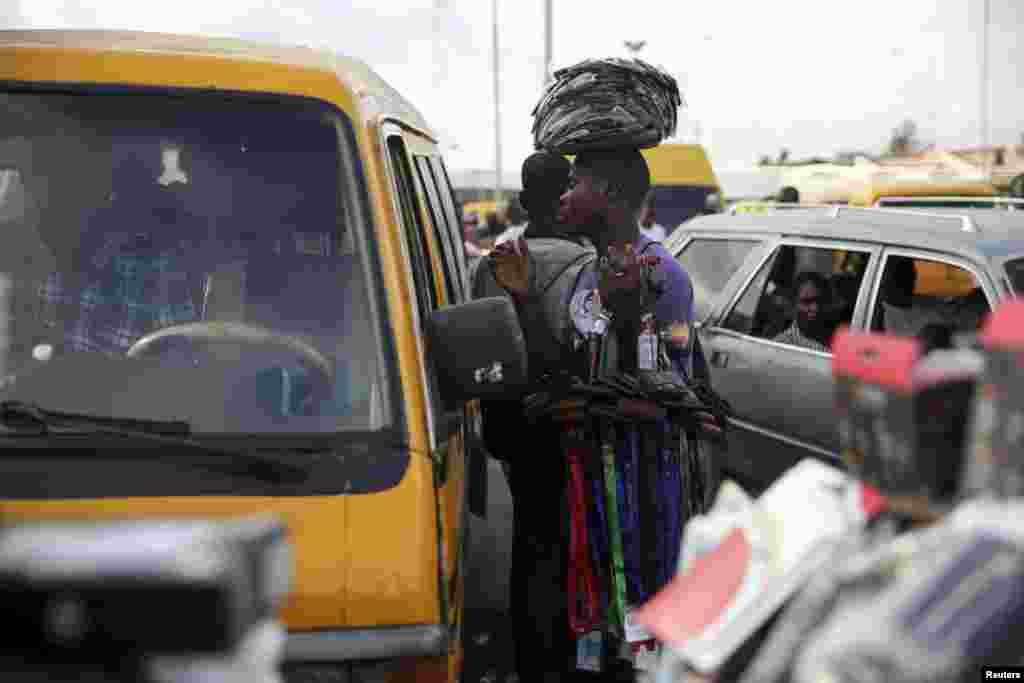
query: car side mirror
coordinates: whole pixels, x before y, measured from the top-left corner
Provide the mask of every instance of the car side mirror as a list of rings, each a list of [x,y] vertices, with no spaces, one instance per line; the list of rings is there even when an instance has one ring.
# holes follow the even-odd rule
[[[512,302],[506,297],[488,297],[457,305],[441,308],[431,313],[426,326],[427,341],[439,380],[442,399],[449,406],[476,399],[504,398],[525,385],[528,376],[527,355],[524,334]]]

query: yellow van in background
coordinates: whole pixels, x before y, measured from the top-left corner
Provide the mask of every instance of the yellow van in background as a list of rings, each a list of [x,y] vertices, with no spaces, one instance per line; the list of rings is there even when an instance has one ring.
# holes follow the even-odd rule
[[[696,216],[719,210],[720,206],[721,188],[704,147],[698,144],[665,143],[642,151],[650,171],[656,220],[670,233],[682,223]]]
[[[507,207],[504,203],[500,204],[493,200],[470,201],[462,205],[463,218],[473,221],[479,225],[484,225],[489,214],[493,214],[497,216],[499,220],[504,221]]]
[[[850,206],[926,211],[930,208],[958,208],[963,202],[953,201],[954,198],[980,197],[997,197],[997,191],[991,184],[970,178],[949,178],[933,181],[911,177],[901,177],[895,175],[890,177],[875,177],[853,193],[850,200]],[[967,296],[976,285],[972,277],[961,268],[935,261],[919,261],[917,265],[917,280],[915,295],[942,297]],[[914,206],[908,203],[890,205],[885,202],[886,198],[911,200],[916,197],[927,198],[929,207]],[[946,206],[941,203],[941,197],[950,197],[951,201]]]
[[[998,193],[990,183],[966,178],[962,179],[952,178],[940,181],[912,178],[901,178],[897,176],[881,177],[877,175],[850,192],[849,206],[876,207],[885,197],[995,197]]]
[[[377,680],[458,681],[462,655],[461,630],[467,514],[483,455],[471,447],[480,429],[476,399],[501,393],[526,372],[522,333],[507,301],[469,302],[462,232],[438,140],[417,110],[362,62],[310,49],[251,44],[237,40],[99,31],[2,31],[0,35],[0,167],[6,176],[0,221],[0,438],[4,446],[0,510],[6,522],[161,517],[229,517],[269,512],[285,520],[295,552],[293,591],[282,615],[288,629],[287,680]]]

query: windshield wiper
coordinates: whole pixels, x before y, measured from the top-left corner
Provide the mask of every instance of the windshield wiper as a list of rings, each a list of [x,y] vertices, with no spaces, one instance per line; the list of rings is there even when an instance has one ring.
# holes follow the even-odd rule
[[[68,413],[44,409],[34,404],[11,400],[0,402],[0,425],[16,431],[30,431],[41,434],[59,433],[83,424],[89,426],[93,432],[108,428],[117,431],[127,430],[133,432],[140,432],[146,435],[159,435],[185,437],[191,434],[190,424],[185,421],[167,421]]]
[[[189,422],[100,416],[61,412],[44,409],[34,404],[16,401],[2,401],[0,405],[0,425],[15,433],[21,432],[39,436],[100,434],[140,440],[165,446],[183,447],[203,453],[222,457],[244,466],[243,473],[274,481],[283,480],[304,480],[309,473],[306,467],[260,456],[252,452],[231,450],[210,446],[188,438],[192,434]],[[222,461],[201,461],[201,465],[214,469],[222,469],[226,464]]]

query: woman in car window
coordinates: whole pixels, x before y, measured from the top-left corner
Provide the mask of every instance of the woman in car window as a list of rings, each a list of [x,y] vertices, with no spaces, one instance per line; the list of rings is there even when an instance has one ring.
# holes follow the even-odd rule
[[[794,323],[786,330],[775,337],[774,341],[819,351],[828,352],[828,345],[831,329],[828,312],[832,310],[831,289],[825,277],[818,272],[806,271],[799,274],[795,279],[793,288],[796,294]]]

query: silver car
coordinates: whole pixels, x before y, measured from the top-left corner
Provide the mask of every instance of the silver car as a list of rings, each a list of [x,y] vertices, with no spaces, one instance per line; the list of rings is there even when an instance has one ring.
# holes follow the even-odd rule
[[[827,344],[819,349],[796,345],[785,332],[791,328],[795,311],[793,280],[802,271],[813,271],[825,277],[829,285],[831,329],[846,325],[853,329],[883,331],[906,336],[919,334],[926,325],[942,327],[952,334],[973,332],[996,303],[1024,292],[1024,214],[992,210],[917,210],[832,207],[750,214],[705,216],[683,224],[665,244],[690,274],[695,292],[699,335],[717,391],[731,403],[734,411],[728,448],[721,459],[721,475],[732,478],[753,492],[761,491],[790,466],[808,456],[839,464],[839,435],[834,414],[831,357]],[[896,277],[910,271],[910,279]]]

